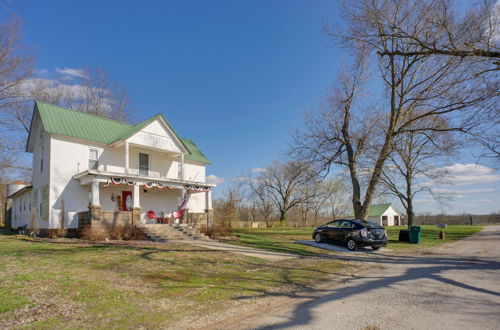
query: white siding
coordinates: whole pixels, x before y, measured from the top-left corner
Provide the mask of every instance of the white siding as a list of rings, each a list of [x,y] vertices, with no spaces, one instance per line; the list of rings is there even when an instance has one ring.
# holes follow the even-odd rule
[[[169,131],[163,124],[160,120],[155,120],[147,126],[129,138],[127,141],[139,145],[149,146],[160,149],[177,153],[181,153],[181,150],[177,142],[175,137],[171,135]]]
[[[187,206],[190,212],[194,213],[198,213],[203,212],[207,207],[206,208],[205,192],[194,192],[196,193],[191,193],[191,195]]]
[[[394,226],[394,216],[399,214],[391,207],[390,207],[381,215],[383,216],[387,216],[388,218],[388,226]]]
[[[74,180],[72,177],[78,173],[88,169],[88,152],[89,146],[60,137],[51,137],[51,165],[50,205],[53,210],[51,218],[51,228],[59,228],[60,220],[60,213],[63,200],[64,204],[66,228],[78,228],[77,212],[88,210],[89,198],[89,186],[81,186],[79,180]],[[100,156],[103,149],[97,146],[93,146],[98,148]]]
[[[37,200],[32,202],[32,208],[35,208],[35,214],[38,228],[43,229],[49,228],[50,210],[49,211],[48,218],[43,219],[39,215],[38,210],[42,201],[42,189],[44,186],[49,184],[51,160],[50,155],[51,148],[50,143],[50,136],[42,130],[41,123],[37,115],[34,121],[31,134],[33,134],[35,141],[33,145],[33,167],[32,179],[33,191],[36,191],[38,196]],[[28,224],[31,225],[31,214]],[[51,204],[49,198],[49,202],[47,205]],[[42,164],[43,161],[43,168]]]
[[[205,166],[199,165],[193,162],[186,161],[185,164],[185,180],[192,181],[201,182],[205,183],[206,181],[206,175]]]
[[[176,161],[170,157],[165,153],[160,152],[133,146],[129,146],[129,168],[131,174],[139,174],[139,153],[144,153],[149,155],[149,176],[154,177],[160,177],[165,178],[178,179],[178,166]]]
[[[31,219],[32,197],[31,190],[23,193],[19,195],[12,199],[12,225],[11,223],[12,228],[22,227],[20,226],[28,225],[28,227],[31,227]]]

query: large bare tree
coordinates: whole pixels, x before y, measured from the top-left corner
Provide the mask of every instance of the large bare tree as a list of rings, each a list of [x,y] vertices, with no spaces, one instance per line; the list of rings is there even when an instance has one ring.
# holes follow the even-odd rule
[[[485,68],[485,64],[471,57],[435,56],[420,53],[421,45],[404,41],[394,32],[397,26],[404,26],[416,33],[423,28],[421,24],[435,24],[433,20],[423,21],[413,1],[405,0],[398,1],[384,0],[379,1],[363,0],[355,3],[349,2],[344,6],[345,30],[328,30],[332,35],[351,51],[355,59],[351,70],[340,74],[327,109],[311,115],[315,120],[309,120],[306,129],[295,139],[296,151],[314,161],[319,161],[327,170],[333,165],[340,165],[347,168],[351,177],[353,210],[357,218],[366,219],[380,180],[385,162],[393,151],[396,138],[400,135],[415,132],[470,132],[487,119],[489,114],[496,109],[500,89],[497,77]],[[362,93],[368,65],[379,72],[371,85],[372,97]],[[448,122],[448,126],[438,128],[415,123],[425,123],[427,118],[441,118]],[[362,176],[366,176],[366,182],[361,186]],[[382,86],[379,93],[374,93],[378,86]]]
[[[460,145],[456,140],[451,132],[441,132],[437,130],[424,132],[414,131],[399,135],[395,140],[393,149],[383,170],[381,181],[391,195],[397,197],[405,209],[407,216],[407,225],[412,226],[415,218],[414,207],[414,199],[416,195],[422,192],[427,192],[437,200],[444,201],[448,196],[437,192],[429,185],[421,180],[436,179],[438,175],[442,181],[445,174],[442,172],[436,173],[435,168],[439,160],[445,160],[456,152]],[[428,117],[419,125],[424,125],[428,127],[443,128],[448,125],[440,118],[432,118]],[[421,182],[416,182],[419,177]]]

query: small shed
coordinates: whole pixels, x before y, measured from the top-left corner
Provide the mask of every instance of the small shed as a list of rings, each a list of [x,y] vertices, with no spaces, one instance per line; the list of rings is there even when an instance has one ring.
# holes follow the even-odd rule
[[[368,221],[376,223],[383,226],[398,226],[402,224],[401,217],[400,215],[391,204],[387,203],[388,204],[372,204],[369,209],[368,214]],[[350,216],[354,216],[352,213]]]

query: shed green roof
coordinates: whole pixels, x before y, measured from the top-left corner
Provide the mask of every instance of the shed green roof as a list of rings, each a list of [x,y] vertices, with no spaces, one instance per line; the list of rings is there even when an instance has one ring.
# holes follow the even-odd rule
[[[369,207],[368,216],[370,217],[381,216],[388,208],[392,206],[392,204],[388,203],[384,204],[373,204]],[[352,217],[353,215],[354,217],[354,213],[350,213],[348,216]]]
[[[96,142],[104,144],[111,144],[120,140],[124,140],[131,136],[158,118],[162,118],[179,140],[190,153],[186,159],[203,163],[210,164],[210,162],[192,140],[181,138],[171,126],[163,115],[159,114],[144,121],[136,125],[130,125],[126,123],[94,115],[71,110],[42,102],[36,101],[35,105],[38,110],[44,129],[48,132],[52,133]]]

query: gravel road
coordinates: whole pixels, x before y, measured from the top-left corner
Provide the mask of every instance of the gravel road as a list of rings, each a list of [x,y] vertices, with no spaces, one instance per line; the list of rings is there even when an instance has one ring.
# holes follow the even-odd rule
[[[277,306],[271,306],[220,324],[226,328],[245,329],[281,329],[285,328],[302,329],[488,329],[500,329],[500,226],[488,226],[481,232],[461,241],[447,244],[428,253],[416,255],[385,254],[369,255],[353,254],[348,258],[368,263],[373,266],[361,274],[339,283],[332,283],[315,291],[306,293],[295,299],[291,298]]]

